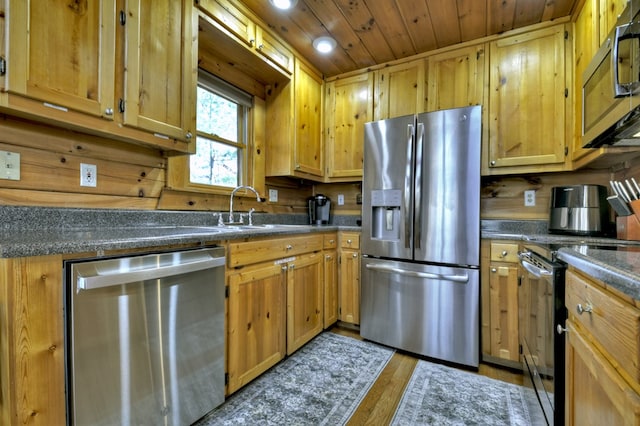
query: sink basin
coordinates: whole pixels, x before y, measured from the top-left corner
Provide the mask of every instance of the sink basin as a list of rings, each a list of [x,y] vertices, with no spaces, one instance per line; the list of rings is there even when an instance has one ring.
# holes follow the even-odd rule
[[[269,229],[274,230],[283,229],[281,230],[288,229],[302,229],[306,227],[306,225],[296,225],[274,224],[263,224],[259,225],[238,225],[226,226],[220,229],[239,230],[254,230]]]

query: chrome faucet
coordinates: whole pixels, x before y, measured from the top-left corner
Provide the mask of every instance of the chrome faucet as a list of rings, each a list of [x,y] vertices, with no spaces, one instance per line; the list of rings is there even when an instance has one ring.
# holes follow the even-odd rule
[[[230,203],[229,218],[228,223],[234,223],[233,203],[234,195],[238,190],[243,189],[249,190],[255,193],[257,202],[261,202],[262,200],[259,194],[253,187],[244,185],[243,185],[236,187],[232,192],[230,198]]]

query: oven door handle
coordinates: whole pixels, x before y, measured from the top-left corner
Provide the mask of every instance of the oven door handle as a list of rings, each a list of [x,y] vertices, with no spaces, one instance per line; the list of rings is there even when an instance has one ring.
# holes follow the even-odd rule
[[[530,273],[539,278],[543,276],[551,276],[552,272],[534,265],[524,259],[521,259],[521,265]]]
[[[124,271],[120,270],[102,274],[97,274],[89,276],[79,276],[77,279],[77,286],[78,290],[88,290],[148,280],[157,279],[218,267],[225,265],[225,257],[210,257],[190,262],[181,263],[165,266],[156,266],[143,269]]]

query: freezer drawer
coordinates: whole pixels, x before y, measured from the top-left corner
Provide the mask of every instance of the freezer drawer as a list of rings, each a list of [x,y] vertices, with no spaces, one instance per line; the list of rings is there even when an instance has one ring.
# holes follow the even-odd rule
[[[471,269],[428,265],[363,257],[362,262],[361,336],[373,341],[421,355],[468,366],[479,367],[479,269]]]

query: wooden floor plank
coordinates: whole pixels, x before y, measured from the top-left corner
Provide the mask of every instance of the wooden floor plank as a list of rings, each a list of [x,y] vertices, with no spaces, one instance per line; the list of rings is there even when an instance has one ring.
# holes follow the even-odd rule
[[[374,425],[385,425],[390,423],[394,415],[408,383],[420,358],[411,355],[403,352],[396,351],[348,422],[347,426]],[[523,381],[522,373],[517,371],[487,364],[480,364],[478,374],[505,382],[522,385]],[[331,331],[338,334],[362,340],[357,329],[334,326]]]

